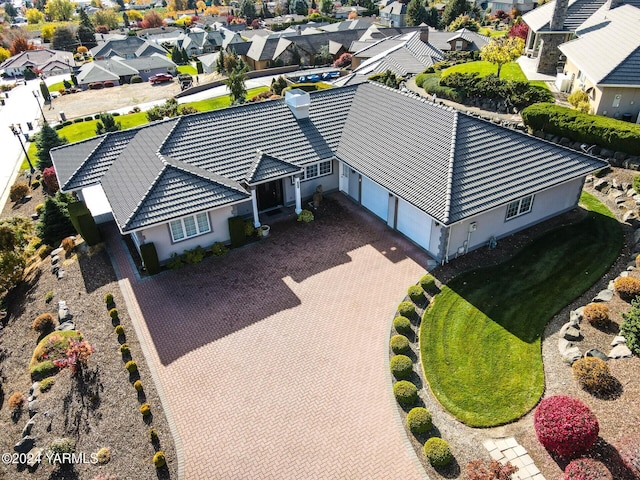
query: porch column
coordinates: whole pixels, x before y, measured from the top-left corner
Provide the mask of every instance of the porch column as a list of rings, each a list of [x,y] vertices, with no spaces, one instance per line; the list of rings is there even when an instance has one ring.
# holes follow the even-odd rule
[[[253,210],[254,226],[256,228],[260,228],[261,224],[259,220],[258,209],[256,191],[256,187],[254,186],[250,186],[251,194],[252,206]]]
[[[295,202],[296,204],[295,209],[295,213],[299,215],[302,211],[301,204],[301,194],[300,181],[300,177],[301,176],[297,175],[294,177],[295,195]]]

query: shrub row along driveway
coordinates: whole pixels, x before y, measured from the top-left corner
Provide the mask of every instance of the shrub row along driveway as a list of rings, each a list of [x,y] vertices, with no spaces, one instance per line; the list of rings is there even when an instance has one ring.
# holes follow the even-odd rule
[[[421,354],[426,378],[439,402],[460,420],[472,426],[494,426],[512,421],[522,416],[535,406],[544,391],[544,377],[540,341],[545,325],[556,313],[575,299],[602,277],[616,259],[622,248],[622,230],[610,211],[591,195],[584,193],[580,201],[590,210],[582,221],[552,231],[537,239],[512,258],[499,265],[463,273],[449,282],[425,316],[420,329]],[[471,346],[474,355],[467,355]]]
[[[272,225],[270,238],[231,252],[225,257],[205,260],[202,264],[137,282],[113,229],[110,240],[126,296],[133,294],[140,310],[130,304],[129,311],[141,313],[142,336],[151,346],[150,363],[154,364],[179,433],[184,457],[184,478],[190,480],[220,478],[246,479],[324,478],[417,479],[425,476],[406,440],[392,394],[386,365],[390,321],[407,287],[424,273],[428,256],[343,199],[331,201],[332,209],[309,225],[296,224],[294,220]]]

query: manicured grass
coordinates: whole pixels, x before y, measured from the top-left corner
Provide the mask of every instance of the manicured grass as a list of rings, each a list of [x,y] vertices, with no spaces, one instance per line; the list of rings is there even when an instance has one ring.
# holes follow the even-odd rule
[[[534,407],[544,391],[544,373],[541,355],[541,336],[545,326],[554,315],[601,278],[618,256],[622,246],[622,232],[619,224],[605,206],[589,194],[583,193],[580,201],[589,211],[585,219],[575,224],[564,226],[548,233],[534,241],[509,260],[497,266],[481,268],[461,274],[443,287],[431,308],[425,313],[420,329],[421,356],[425,377],[438,401],[459,420],[471,426],[488,427],[508,423],[521,417]]]
[[[177,68],[178,72],[184,74],[189,74],[195,77],[198,73],[196,68],[190,65],[178,65]]]
[[[478,33],[482,35],[487,36],[493,38],[497,38],[505,36],[508,34],[508,30],[495,30],[491,28],[481,28]]]
[[[497,65],[484,61],[476,61],[455,65],[441,72],[443,77],[453,73],[477,73],[481,78],[489,74],[497,74]],[[504,65],[501,70],[500,78],[507,80],[522,81],[528,81],[517,62],[511,62]]]
[[[63,82],[58,82],[48,86],[49,93],[50,92],[58,92],[63,89],[65,88]]]
[[[192,107],[201,112],[209,111],[226,107],[230,105],[230,99],[228,95],[221,96],[199,101],[186,103],[183,105]],[[247,98],[250,98],[269,89],[268,87],[258,87],[247,90]]]

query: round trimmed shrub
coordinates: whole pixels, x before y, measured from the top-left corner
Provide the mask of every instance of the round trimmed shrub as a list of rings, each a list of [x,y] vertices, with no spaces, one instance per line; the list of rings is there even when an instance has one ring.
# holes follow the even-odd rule
[[[636,298],[640,293],[640,279],[632,277],[620,277],[614,281],[614,286],[615,290],[620,296],[623,300],[630,301]]]
[[[139,408],[141,414],[145,417],[151,414],[151,409],[149,403],[143,403]]]
[[[21,410],[25,401],[24,396],[22,392],[15,392],[8,398],[8,405],[11,410],[15,412]]]
[[[29,187],[25,182],[20,182],[11,186],[10,191],[9,197],[12,202],[17,202],[22,200],[29,192]]]
[[[53,331],[55,327],[55,321],[53,315],[49,313],[44,313],[37,316],[34,320],[32,324],[32,329],[38,332],[43,333],[47,333]]]
[[[152,443],[157,443],[159,440],[159,436],[158,431],[152,428],[152,429],[149,430],[149,438]]]
[[[572,366],[573,375],[579,383],[581,387],[590,392],[602,394],[609,392],[613,389],[614,383],[614,379],[611,375],[609,367],[605,361],[596,357],[583,357],[574,362]]]
[[[416,407],[410,410],[406,418],[406,424],[410,431],[415,434],[427,433],[433,426],[431,413],[425,407]]]
[[[403,316],[399,316],[394,318],[393,325],[394,329],[400,334],[405,335],[412,334],[413,332],[410,321],[407,317]]]
[[[563,480],[613,480],[613,477],[611,473],[602,462],[591,458],[580,458],[571,461],[566,467],[564,471]]]
[[[140,380],[136,380],[133,385],[134,389],[138,392],[140,392],[143,390],[143,386],[141,381]]]
[[[97,452],[96,457],[97,455],[97,460],[99,464],[105,464],[109,462],[111,457],[111,452],[109,448],[107,447],[101,447]]]
[[[114,298],[113,294],[109,292],[110,293],[106,293],[104,299],[106,305],[112,305],[114,302]]]
[[[396,399],[400,405],[405,406],[409,406],[413,405],[417,402],[418,396],[418,390],[416,386],[412,383],[408,381],[404,380],[400,380],[394,384],[393,388],[393,392]]]
[[[639,480],[640,478],[640,434],[636,433],[632,434],[629,434],[622,437],[617,444],[617,449],[623,463],[634,479]]]
[[[587,406],[581,400],[563,395],[548,397],[541,401],[534,414],[534,427],[539,441],[550,452],[565,458],[574,458],[586,452],[597,440],[599,431],[599,425],[596,418]]]
[[[128,344],[127,343],[123,343],[119,348],[122,355],[129,355],[130,353],[130,348]]]
[[[166,464],[166,460],[165,455],[163,451],[159,451],[154,454],[153,458],[153,462],[156,468],[161,468],[165,466]]]
[[[442,467],[448,465],[454,459],[448,442],[441,438],[437,437],[431,437],[425,443],[423,452],[433,467]]]
[[[129,373],[133,373],[137,371],[138,370],[136,361],[131,360],[127,362],[126,361],[125,368]]]
[[[115,319],[119,318],[119,314],[117,309],[115,308],[113,308],[109,310],[109,312],[110,318],[115,320]]]
[[[408,339],[406,336],[398,334],[391,337],[390,342],[390,347],[394,354],[402,354],[407,353],[410,349],[410,344]]]
[[[390,369],[392,373],[396,379],[406,379],[410,377],[413,371],[413,362],[408,356],[404,355],[396,355],[391,358],[390,365]]]
[[[597,328],[603,328],[607,326],[610,320],[609,309],[605,304],[601,303],[590,303],[584,307],[583,314],[584,319],[588,321],[591,325]]]
[[[404,301],[406,302],[401,302],[398,307],[398,309],[399,315],[408,318],[410,318],[414,316],[416,312],[415,310],[415,306],[412,302],[408,302]]]
[[[122,325],[117,325],[114,329],[115,332],[118,336],[123,335],[124,335],[124,329]]]
[[[423,301],[425,299],[424,294],[425,293],[423,288],[419,285],[413,285],[409,287],[408,291],[408,295],[413,302],[415,303],[419,303]]]
[[[435,279],[432,275],[428,274],[424,274],[426,275],[422,276],[419,282],[422,287],[425,291],[430,292],[434,291],[437,289],[435,281]]]

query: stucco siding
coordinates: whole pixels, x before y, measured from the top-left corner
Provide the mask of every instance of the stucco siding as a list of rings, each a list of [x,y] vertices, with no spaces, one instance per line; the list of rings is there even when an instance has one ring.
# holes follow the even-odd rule
[[[451,226],[451,237],[447,254],[450,258],[454,257],[458,251],[470,250],[487,245],[491,237],[499,239],[571,209],[576,205],[584,182],[584,178],[579,178],[535,194],[531,212],[506,220],[507,205],[496,208]],[[470,226],[474,221],[477,229],[469,234]],[[468,247],[464,246],[468,238]]]
[[[153,242],[155,246],[160,262],[165,262],[174,253],[182,254],[186,250],[201,246],[206,248],[217,242],[221,242],[226,243],[230,241],[230,237],[228,225],[228,218],[233,216],[233,207],[229,206],[214,210],[208,212],[209,220],[212,230],[210,233],[193,237],[189,239],[173,243],[168,223],[144,229],[140,233],[143,237],[145,243]]]

